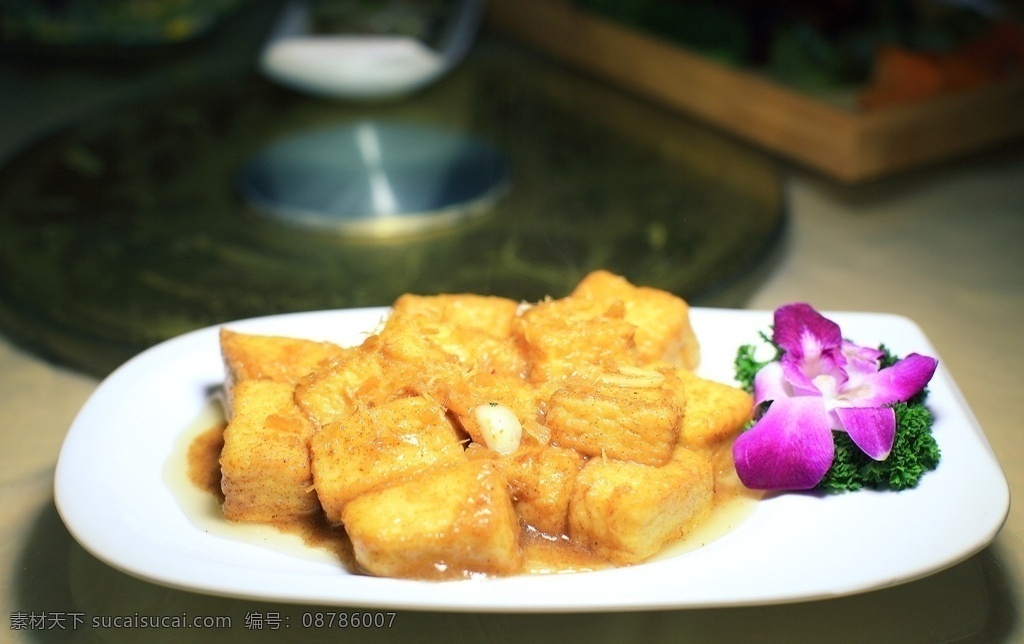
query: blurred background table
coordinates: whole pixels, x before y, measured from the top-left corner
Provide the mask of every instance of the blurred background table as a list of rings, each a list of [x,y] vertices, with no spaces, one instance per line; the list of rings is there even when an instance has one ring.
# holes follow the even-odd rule
[[[857,310],[897,313],[915,320],[934,343],[986,433],[1008,477],[1013,495],[1024,488],[1024,449],[1016,421],[1024,346],[1018,334],[1024,314],[1024,258],[1017,247],[1024,236],[1024,148],[1018,143],[975,156],[851,188],[755,152],[756,165],[769,164],[777,175],[788,222],[769,254],[759,258],[754,275],[730,281],[728,290],[702,292],[706,303],[764,310],[799,299],[826,310]],[[278,641],[277,633],[242,628],[246,612],[299,614],[304,608],[212,597],[160,587],[129,577],[94,559],[73,541],[57,515],[51,487],[59,446],[75,414],[97,385],[99,375],[46,358],[19,338],[0,336],[0,449],[2,540],[4,639],[22,642],[137,642],[140,634],[127,630],[9,629],[14,613],[83,613],[89,616],[156,614],[231,615],[235,626],[227,631],[147,631],[145,641]],[[1013,506],[1008,523],[991,546],[962,563],[919,581],[852,597],[781,606],[589,615],[465,615],[401,612],[390,630],[346,632],[351,641],[563,641],[570,636],[597,642],[646,641],[813,641],[858,642],[1021,641],[1024,637],[1024,513]],[[182,52],[167,64],[154,60],[136,61],[131,83],[124,83],[124,70],[97,72],[94,64],[18,60],[9,54],[0,61],[0,163],[6,163],[54,131],[171,83],[211,83],[252,74],[252,58],[268,15],[246,15],[229,30]],[[334,641],[339,634],[290,628],[287,641]],[[483,42],[507,46],[485,32]],[[662,115],[663,124],[675,124],[678,117]],[[925,548],[928,535],[914,535]],[[680,118],[677,127],[695,127]]]

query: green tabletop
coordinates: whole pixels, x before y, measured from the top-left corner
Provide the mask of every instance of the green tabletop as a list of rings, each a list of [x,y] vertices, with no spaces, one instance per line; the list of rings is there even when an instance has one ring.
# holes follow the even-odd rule
[[[406,101],[376,104],[344,103],[305,97],[275,86],[254,74],[239,74],[223,82],[171,84],[96,111],[26,147],[0,170],[0,323],[8,333],[38,351],[93,374],[103,374],[143,348],[191,329],[241,318],[292,311],[387,305],[402,293],[477,292],[530,300],[563,295],[588,271],[604,267],[637,283],[666,288],[697,303],[742,304],[745,277],[771,253],[785,218],[778,176],[769,160],[682,119],[562,69],[507,44],[483,40],[468,63],[438,85]],[[428,127],[466,134],[495,147],[507,158],[511,178],[506,192],[484,216],[429,234],[369,240],[289,227],[260,215],[238,194],[237,175],[244,162],[275,141],[313,129],[368,120]]]

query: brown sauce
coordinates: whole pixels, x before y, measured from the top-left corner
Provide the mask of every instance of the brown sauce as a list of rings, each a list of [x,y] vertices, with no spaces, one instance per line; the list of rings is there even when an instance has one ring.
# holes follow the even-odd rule
[[[219,508],[224,499],[220,486],[221,474],[219,460],[226,423],[223,418],[219,404],[211,404],[184,434],[178,447],[166,467],[165,478],[189,519],[205,531],[244,541],[255,541],[307,558],[339,563],[352,572],[358,572],[350,541],[342,528],[332,525],[319,513],[306,519],[272,524],[249,524],[233,523],[225,519]]]
[[[167,465],[167,480],[190,519],[204,530],[243,540],[259,540],[276,549],[285,550],[307,558],[324,559],[339,563],[352,573],[361,574],[353,553],[351,543],[342,527],[331,525],[320,512],[304,520],[270,525],[230,523],[219,511],[222,500],[219,459],[225,425],[219,405],[212,405],[184,436],[178,452]],[[749,516],[759,495],[743,488],[729,473],[720,473],[714,511],[683,539],[666,547],[654,560],[667,558],[695,550],[728,533]],[[611,563],[575,544],[566,537],[554,537],[527,528],[523,541],[525,574],[551,574],[592,571],[613,567]]]
[[[187,449],[187,473],[189,481],[198,488],[218,498],[218,502],[224,500],[220,485],[221,473],[219,462],[219,456],[224,444],[223,434],[226,424],[222,422],[214,425],[202,432],[192,440]]]

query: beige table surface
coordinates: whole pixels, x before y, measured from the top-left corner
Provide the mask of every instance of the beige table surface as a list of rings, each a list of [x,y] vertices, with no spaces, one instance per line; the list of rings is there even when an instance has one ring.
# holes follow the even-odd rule
[[[98,382],[41,360],[0,337],[0,578],[0,604],[3,608],[0,641],[30,642],[273,641],[374,641],[556,642],[571,637],[594,642],[659,641],[816,641],[855,642],[1024,641],[1024,512],[1013,506],[1007,524],[992,545],[965,562],[927,578],[890,589],[846,598],[782,606],[592,615],[460,615],[400,612],[389,629],[334,632],[297,626],[303,607],[278,606],[205,596],[163,588],[124,575],[95,560],[72,540],[57,515],[53,498],[54,465],[67,428]],[[779,256],[746,306],[764,310],[795,300],[809,301],[823,309],[900,313],[916,321],[933,342],[979,420],[1009,479],[1012,496],[1024,489],[1024,443],[1019,438],[1024,343],[1024,258],[1019,247],[1024,237],[1024,149],[1017,147],[970,162],[955,163],[851,191],[794,170],[787,170],[785,179],[791,219]],[[232,628],[213,630],[91,628],[91,619],[135,614],[232,616]],[[0,93],[1,158],[27,138],[26,122],[38,126],[48,116]],[[279,612],[296,617],[286,633],[244,627],[246,612],[264,615]],[[48,615],[49,623],[17,629],[16,614]],[[69,88],[45,97],[53,120],[64,117],[59,99]],[[80,613],[88,623],[75,629],[58,621]]]

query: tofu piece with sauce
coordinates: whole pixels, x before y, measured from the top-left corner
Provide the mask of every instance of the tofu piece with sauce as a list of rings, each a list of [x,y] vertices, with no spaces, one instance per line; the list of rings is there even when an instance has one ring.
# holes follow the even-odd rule
[[[516,512],[524,523],[549,536],[558,537],[567,533],[569,504],[574,488],[576,479],[585,462],[584,457],[574,450],[552,446],[534,446],[517,451],[499,461],[509,481],[509,486]]]
[[[753,399],[751,395],[739,388],[703,378],[682,369],[676,374],[684,384],[684,395],[686,399],[686,411],[681,425],[677,450],[694,450],[707,454],[715,466],[717,482],[716,497],[726,498],[756,494],[741,482],[736,472],[731,448],[735,439],[750,420],[753,412]]]
[[[224,516],[230,521],[268,523],[286,522],[317,512],[320,507],[313,489],[308,443],[315,428],[293,402],[292,385],[274,380],[256,379],[239,381],[234,388],[234,414],[224,430],[224,444],[220,455],[221,487],[224,497],[222,508]]]
[[[519,573],[522,566],[521,529],[508,492],[505,476],[490,459],[468,459],[463,462],[443,467],[434,467],[390,485],[362,494],[345,505],[342,514],[342,521],[352,543],[356,561],[368,573],[379,576],[434,580],[467,578],[479,575],[503,576]]]
[[[658,553],[668,543],[680,539],[709,514],[713,506],[715,483],[712,462],[704,455],[690,450],[678,450],[666,465],[656,467],[627,461],[599,458],[589,459],[577,479],[569,507],[568,534],[574,540],[618,566],[639,563]]]
[[[624,319],[625,309],[622,302],[605,303],[569,297],[555,300],[546,300],[533,305],[522,312],[516,321],[515,334],[522,347],[529,364],[529,378],[535,382],[556,382],[575,373],[613,370],[624,364],[636,366],[640,363],[634,339],[636,327]]]
[[[449,412],[457,421],[460,428],[476,443],[490,446],[478,412],[481,408],[499,406],[503,407],[515,416],[522,429],[522,444],[539,444],[538,435],[547,433],[539,425],[544,396],[542,392],[520,379],[504,375],[493,375],[488,373],[474,372],[453,383],[449,389],[446,404]]]
[[[587,456],[596,457],[600,456],[650,465],[661,465],[669,460],[677,442],[680,423],[683,414],[678,395],[664,375],[656,371],[630,369],[624,372],[600,375],[595,379],[588,377],[571,377],[549,399],[545,422],[551,433],[551,444],[574,449]]]
[[[476,310],[484,320],[495,320],[496,334],[507,333],[512,321],[501,322],[505,316],[515,314],[510,300],[464,296],[403,296],[379,333],[370,337],[352,354],[317,371],[301,381],[296,388],[296,398],[301,407],[321,426],[345,418],[360,404],[378,404],[396,396],[421,395],[445,402],[454,414],[466,421],[473,406],[493,400],[480,398],[494,392],[501,399],[513,397],[526,418],[532,417],[523,406],[530,403],[528,391],[519,391],[526,360],[513,343],[484,331],[468,322]],[[441,323],[453,310],[462,327]],[[476,428],[467,423],[469,431]]]
[[[376,336],[373,336],[351,352],[323,365],[303,378],[296,384],[294,396],[297,404],[318,427],[346,418],[354,412],[357,400],[362,400],[364,404],[374,404],[376,395],[376,389],[391,377],[386,372],[387,365],[376,348]]]
[[[456,360],[407,325],[392,325],[369,337],[350,354],[328,363],[301,380],[296,386],[295,399],[300,406],[320,427],[346,418],[359,406],[377,405],[396,397],[425,395],[441,401],[446,397],[444,385],[455,371]]]
[[[699,342],[689,320],[689,306],[686,301],[664,290],[634,285],[624,278],[605,270],[598,270],[588,274],[577,284],[570,297],[599,303],[607,308],[617,301],[624,304],[624,320],[636,327],[635,341],[640,361],[644,363],[659,362],[670,362],[689,369],[696,368],[700,359]]]
[[[233,404],[233,387],[240,381],[258,379],[272,380],[293,385],[328,361],[338,358],[353,350],[333,343],[286,337],[243,333],[221,327],[219,334],[220,348],[226,371],[225,390],[227,412],[230,417]]]
[[[679,370],[675,376],[683,383],[682,391],[685,398],[685,414],[681,425],[679,439],[680,445],[692,448],[715,448],[734,438],[751,418],[753,407],[753,399],[751,395],[739,388],[703,378],[687,370]]]
[[[471,366],[474,370],[517,377],[526,367],[525,357],[515,343],[509,341],[519,306],[516,301],[500,297],[469,294],[448,294],[428,296],[406,294],[397,298],[389,319],[389,326],[405,325],[419,335],[428,338],[445,352],[456,357],[464,365]]]
[[[443,408],[432,400],[418,396],[395,399],[374,407],[360,407],[348,417],[324,426],[312,436],[310,442],[311,466],[317,495],[328,519],[340,523],[344,505],[365,492],[435,466],[464,462],[467,457],[457,435]]]
[[[254,379],[267,379],[294,384],[301,378],[314,370],[323,362],[344,354],[352,349],[332,343],[296,338],[244,333],[222,328],[219,333],[221,350],[229,378],[235,381]]]
[[[501,297],[472,294],[451,294],[429,295],[403,294],[394,303],[391,317],[417,316],[456,328],[477,330],[498,338],[507,338],[511,336],[519,305],[516,301]]]

